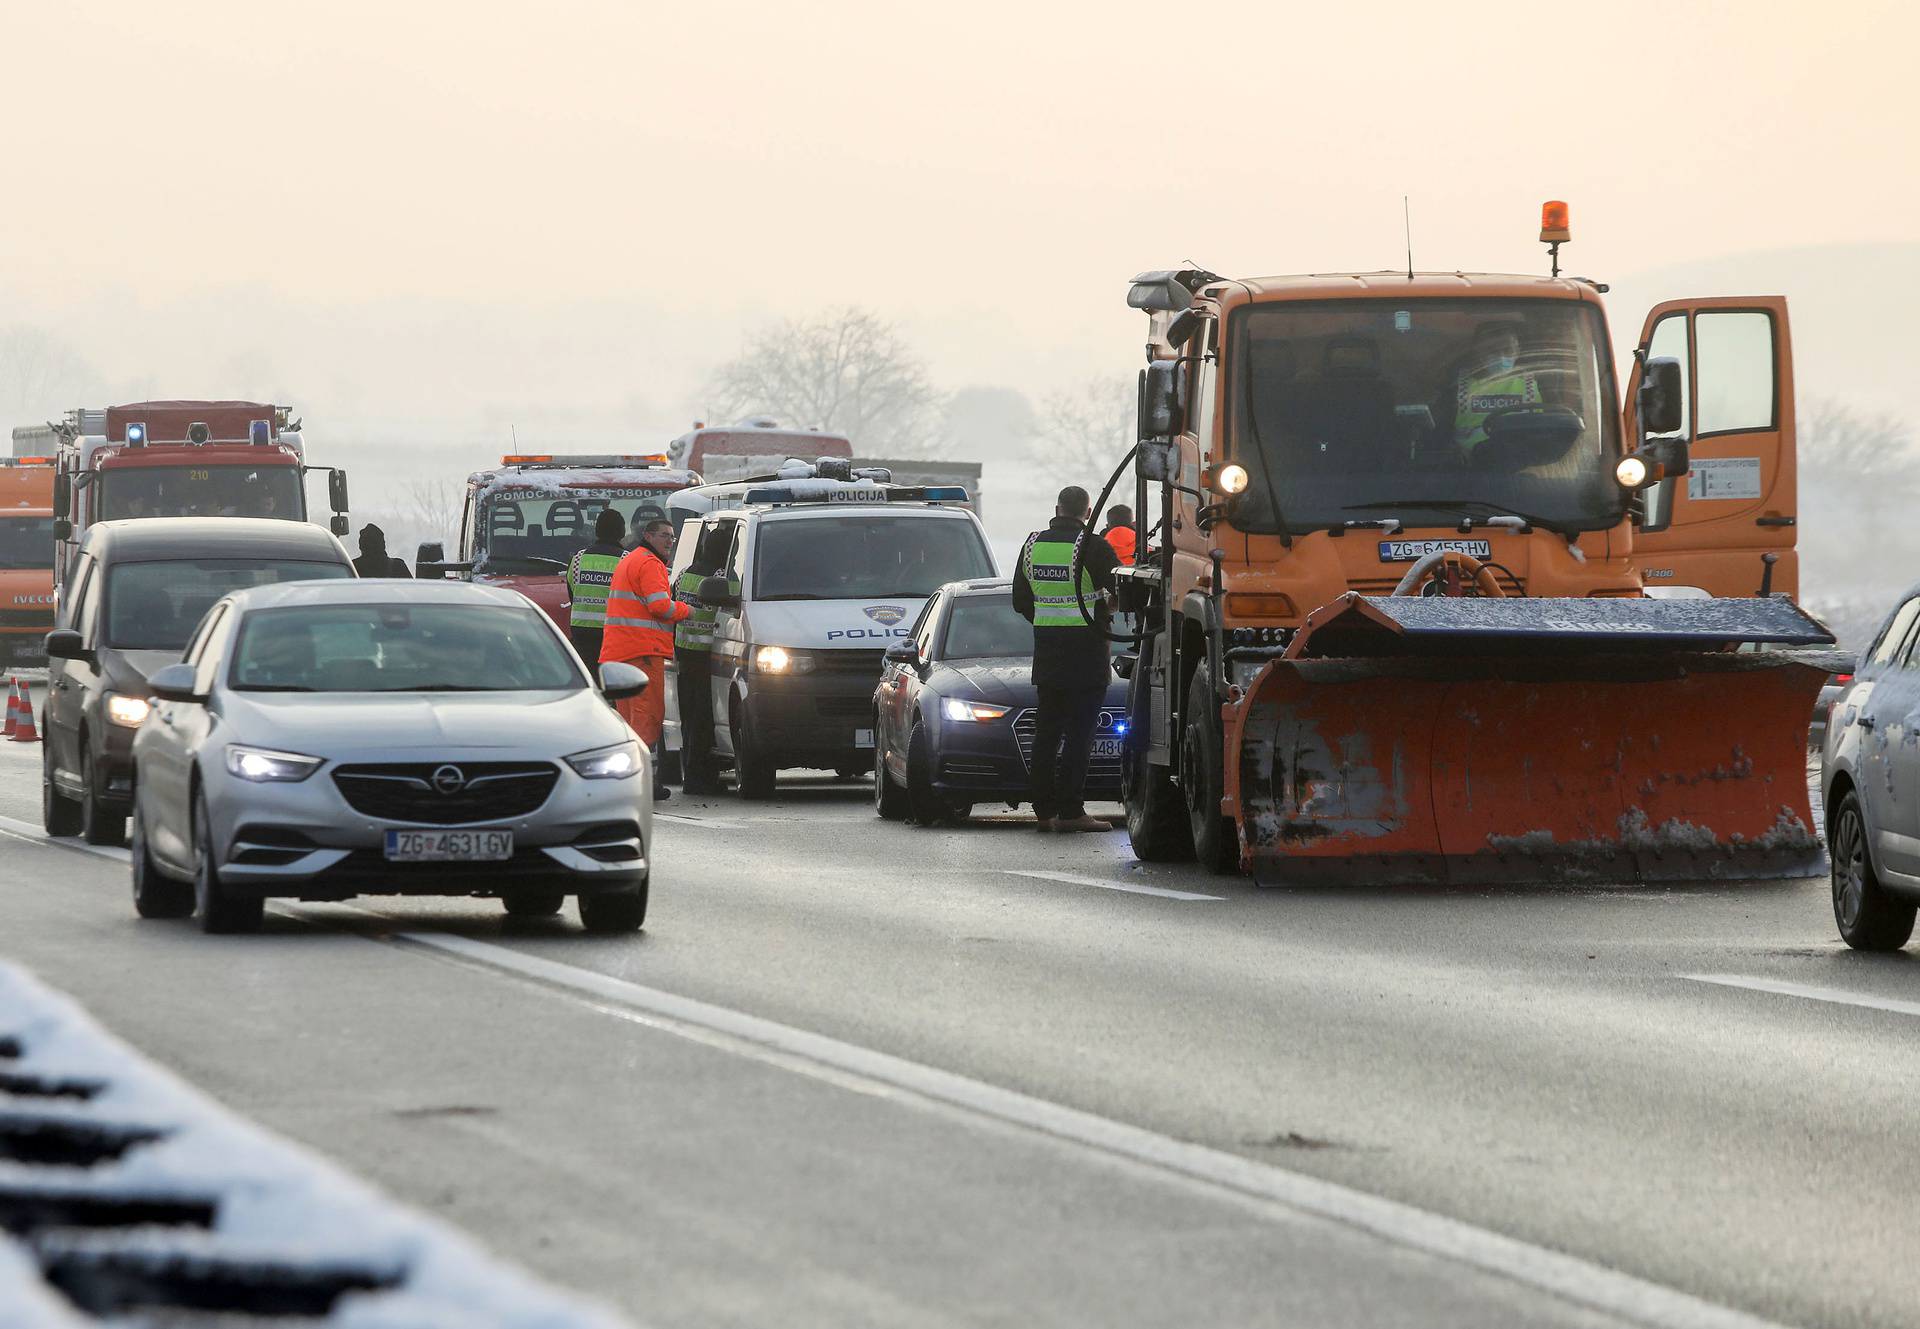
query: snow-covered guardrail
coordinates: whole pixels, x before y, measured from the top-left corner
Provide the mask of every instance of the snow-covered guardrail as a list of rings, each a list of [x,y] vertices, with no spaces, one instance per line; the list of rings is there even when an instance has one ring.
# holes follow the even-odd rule
[[[312,1154],[239,1119],[120,1043],[71,1002],[19,970],[0,963],[0,1323],[25,1329],[65,1329],[131,1313],[236,1312],[250,1324],[286,1315],[353,1329],[619,1329],[610,1313],[542,1287],[443,1224],[406,1210]]]

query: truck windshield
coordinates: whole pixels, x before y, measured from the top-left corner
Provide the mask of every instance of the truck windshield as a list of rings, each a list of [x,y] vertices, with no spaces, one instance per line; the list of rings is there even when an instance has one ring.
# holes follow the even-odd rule
[[[105,644],[120,649],[183,650],[199,620],[223,595],[247,587],[293,581],[352,577],[352,567],[330,561],[257,559],[173,559],[122,563],[113,567],[107,579]]]
[[[892,597],[926,597],[949,581],[988,577],[994,574],[987,548],[970,520],[946,518],[924,510],[916,516],[847,516],[834,519],[767,520],[756,536],[754,598],[761,600],[873,599]]]
[[[610,506],[620,513],[626,525],[622,543],[630,544],[639,527],[647,521],[666,516],[671,488],[570,488],[561,493],[526,490],[498,490],[484,493],[478,505],[476,571],[498,575],[551,573],[563,569],[573,555],[594,541],[594,527],[599,513]]]
[[[0,517],[0,570],[49,569],[53,568],[53,518],[37,517]]]
[[[220,463],[200,466],[115,466],[103,469],[96,479],[95,517],[99,520],[170,516],[228,516],[306,519],[301,470],[291,465],[262,466]]]
[[[1274,303],[1243,310],[1232,318],[1228,355],[1229,453],[1250,473],[1250,485],[1231,507],[1232,524],[1250,531],[1276,530],[1275,497],[1289,531],[1335,528],[1345,521],[1398,517],[1410,525],[1453,525],[1463,517],[1517,514],[1548,528],[1570,531],[1614,526],[1624,514],[1626,495],[1612,477],[1619,450],[1615,385],[1599,307],[1580,301],[1536,299],[1368,299]]]

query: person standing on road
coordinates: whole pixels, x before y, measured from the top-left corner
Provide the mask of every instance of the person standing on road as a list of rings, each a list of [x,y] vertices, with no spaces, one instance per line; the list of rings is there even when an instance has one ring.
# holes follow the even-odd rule
[[[369,523],[359,533],[360,556],[352,561],[357,574],[361,578],[378,578],[411,579],[411,574],[402,560],[389,554],[387,550],[384,531],[376,525]]]
[[[570,602],[569,634],[582,659],[595,667],[600,659],[608,596],[615,572],[625,553],[621,543],[626,524],[619,512],[608,506],[596,515],[593,542],[576,553],[569,563],[566,579]]]
[[[622,717],[657,758],[665,716],[666,662],[674,651],[674,625],[690,616],[690,609],[672,598],[668,567],[673,545],[672,523],[659,517],[643,526],[640,544],[621,559],[613,575],[607,601],[600,660],[630,663],[647,675],[648,685],[639,695],[615,703]],[[654,800],[665,801],[671,793],[655,779]]]
[[[1100,534],[1113,550],[1121,566],[1131,566],[1135,563],[1136,537],[1133,527],[1133,515],[1131,509],[1125,505],[1113,505],[1108,509],[1105,519],[1107,524]]]
[[[1059,493],[1053,523],[1027,540],[1012,587],[1014,607],[1034,624],[1033,680],[1039,700],[1030,767],[1034,808],[1040,831],[1106,831],[1110,823],[1087,815],[1082,797],[1099,711],[1112,677],[1109,646],[1102,626],[1106,616],[1099,596],[1112,588],[1117,555],[1103,539],[1089,538],[1090,498],[1085,489],[1071,485]],[[1080,567],[1077,587],[1072,570],[1077,554]]]
[[[675,657],[678,705],[682,739],[683,789],[690,794],[712,794],[722,790],[713,757],[713,724],[711,678],[711,649],[718,607],[702,600],[698,593],[702,580],[722,572],[734,527],[714,524],[700,533],[690,563],[677,582],[676,598],[691,609],[691,614],[675,630]]]

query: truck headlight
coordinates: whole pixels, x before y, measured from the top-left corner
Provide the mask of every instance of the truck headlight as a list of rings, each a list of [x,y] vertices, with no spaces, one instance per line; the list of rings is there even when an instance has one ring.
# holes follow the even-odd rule
[[[1007,714],[1008,707],[981,703],[955,698],[948,698],[943,701],[942,712],[948,720],[959,722],[984,722],[1000,719]]]
[[[628,779],[641,770],[641,757],[638,743],[632,740],[610,746],[565,756],[564,761],[583,779]]]
[[[120,694],[108,694],[106,701],[106,713],[111,723],[128,727],[138,727],[147,718],[151,708],[148,699]]]
[[[812,672],[816,663],[811,652],[800,650],[793,650],[775,645],[758,647],[753,654],[753,665],[755,672],[770,674],[799,674]]]
[[[226,766],[231,774],[253,782],[298,782],[304,780],[323,764],[323,758],[300,754],[233,744],[226,747]]]
[[[1635,491],[1645,485],[1649,475],[1649,469],[1645,460],[1636,455],[1629,455],[1622,458],[1616,467],[1616,479],[1623,488]]]

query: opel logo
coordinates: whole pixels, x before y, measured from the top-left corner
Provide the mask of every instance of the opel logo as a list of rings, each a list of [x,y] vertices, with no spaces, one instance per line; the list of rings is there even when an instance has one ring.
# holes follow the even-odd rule
[[[450,796],[461,791],[466,786],[466,776],[458,766],[444,765],[432,772],[431,781],[434,790],[443,795]]]

